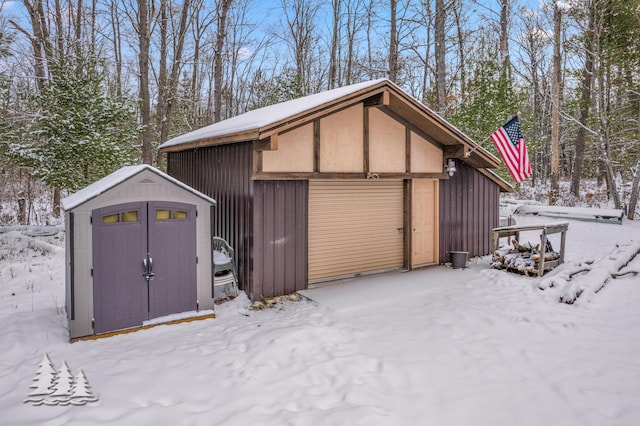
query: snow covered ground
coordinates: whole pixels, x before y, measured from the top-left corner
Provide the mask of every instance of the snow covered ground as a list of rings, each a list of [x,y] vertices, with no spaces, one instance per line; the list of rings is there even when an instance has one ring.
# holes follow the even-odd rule
[[[559,303],[559,286],[538,289],[543,280],[566,279],[575,266],[589,262],[621,263],[616,246],[636,247],[640,239],[640,223],[609,224],[569,221],[566,264],[540,279],[489,269],[490,258],[474,259],[466,271],[440,267],[366,277],[304,292],[313,301],[287,302],[259,311],[248,310],[249,301],[244,296],[216,308],[218,318],[156,328],[99,340],[69,344],[64,313],[64,259],[62,235],[32,238],[15,231],[0,234],[0,425],[126,424],[131,425],[498,425],[640,425],[640,275],[628,274],[609,279],[604,288],[578,304]],[[45,352],[58,368],[65,361],[76,376],[81,370],[98,401],[82,405],[50,406],[24,403]],[[518,223],[554,222],[548,218],[517,217]],[[623,270],[640,270],[640,256],[636,256]],[[571,277],[572,286],[584,279],[593,282],[588,273]]]

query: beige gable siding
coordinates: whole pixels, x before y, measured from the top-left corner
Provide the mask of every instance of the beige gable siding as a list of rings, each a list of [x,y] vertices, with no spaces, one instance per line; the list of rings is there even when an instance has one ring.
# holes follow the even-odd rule
[[[406,131],[405,126],[379,110],[372,107],[369,111],[369,168],[371,172],[405,173],[406,169]]]
[[[411,172],[418,173],[443,173],[443,154],[441,150],[413,131],[411,133]]]
[[[314,160],[313,122],[303,126],[282,134],[278,135],[278,146],[277,150],[271,151],[263,151],[262,168],[263,172],[313,172]]]
[[[364,172],[364,140],[363,105],[360,103],[346,109],[323,118],[320,121],[320,172]]]

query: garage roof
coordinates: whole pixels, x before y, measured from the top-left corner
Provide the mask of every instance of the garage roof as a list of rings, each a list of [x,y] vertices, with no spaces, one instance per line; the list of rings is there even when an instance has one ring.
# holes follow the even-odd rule
[[[169,140],[159,147],[162,149],[204,139],[209,139],[236,134],[241,134],[248,131],[264,129],[307,111],[331,102],[353,93],[376,85],[388,80],[380,79],[351,85],[288,101],[253,110],[182,135]]]
[[[406,120],[426,134],[431,139],[448,149],[448,155],[457,157],[477,168],[495,167],[499,166],[499,160],[450,123],[387,79],[379,79],[347,86],[257,109],[210,125],[168,140],[160,146],[161,152],[181,151],[200,147],[238,142],[267,139],[272,135],[289,129],[353,104],[377,97],[383,99],[376,105]]]

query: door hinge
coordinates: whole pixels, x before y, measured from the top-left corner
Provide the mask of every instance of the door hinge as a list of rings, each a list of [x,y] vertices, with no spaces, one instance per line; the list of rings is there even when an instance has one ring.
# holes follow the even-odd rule
[[[196,300],[196,311],[197,311],[201,310],[199,308],[199,300]]]
[[[90,224],[92,224],[92,216],[90,216]]]
[[[94,275],[94,268],[92,267],[90,271],[91,277],[95,276]]]
[[[198,264],[199,260],[199,259],[196,255],[196,264]]]
[[[93,330],[95,327],[95,320],[93,317],[91,320],[91,326]]]
[[[196,208],[195,213],[196,217],[198,217],[198,211]]]

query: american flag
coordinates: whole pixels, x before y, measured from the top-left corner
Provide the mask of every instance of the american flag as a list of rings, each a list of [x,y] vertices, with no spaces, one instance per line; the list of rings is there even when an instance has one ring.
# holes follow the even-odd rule
[[[504,125],[497,130],[490,136],[494,144],[498,150],[505,164],[517,183],[519,183],[528,178],[532,175],[531,166],[529,160],[525,140],[520,125],[518,116],[516,115]]]

